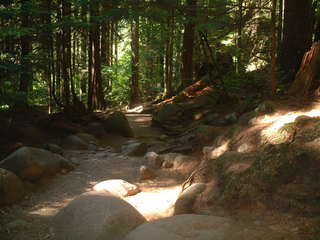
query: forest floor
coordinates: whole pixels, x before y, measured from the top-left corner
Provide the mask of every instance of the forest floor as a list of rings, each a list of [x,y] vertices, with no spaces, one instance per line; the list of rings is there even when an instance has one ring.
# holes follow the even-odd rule
[[[141,157],[129,157],[118,152],[122,145],[129,139],[110,135],[104,142],[105,146],[100,148],[96,151],[70,151],[66,153],[71,160],[80,164],[75,170],[67,174],[42,182],[41,187],[21,202],[12,206],[0,209],[0,240],[40,240],[53,239],[53,232],[50,226],[50,222],[57,212],[72,200],[81,194],[92,190],[93,186],[99,182],[110,179],[122,179],[139,186],[142,192],[124,199],[131,204],[143,215],[149,220],[170,216],[173,211],[173,206],[181,190],[181,184],[186,177],[169,170],[161,170],[157,178],[153,180],[139,181],[139,167],[146,164],[145,159]],[[260,212],[256,210],[251,211],[246,208],[243,212],[231,215],[244,229],[244,239],[250,240],[257,239],[300,239],[297,234],[299,222],[291,220],[291,215],[280,215],[274,212]],[[146,114],[129,114],[128,118],[137,138],[147,141],[156,141],[162,133],[160,130],[151,127],[151,116]],[[230,213],[208,211],[206,214],[230,217]]]

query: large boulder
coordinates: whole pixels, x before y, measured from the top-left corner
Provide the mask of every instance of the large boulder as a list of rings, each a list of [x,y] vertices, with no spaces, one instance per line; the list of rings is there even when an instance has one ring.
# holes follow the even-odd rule
[[[104,127],[104,125],[102,123],[98,122],[90,122],[86,127],[86,131],[90,134],[91,134],[99,138],[104,136],[106,133]]]
[[[125,137],[133,137],[134,135],[133,131],[124,113],[120,112],[121,111],[116,111],[108,116],[103,122],[104,124],[104,126],[107,132],[111,132],[114,133],[119,134]]]
[[[111,193],[119,197],[125,197],[134,195],[140,192],[140,191],[139,187],[135,185],[120,179],[111,179],[113,180],[108,180],[101,182],[97,184],[93,187],[94,190],[99,192],[106,191]]]
[[[148,239],[157,240],[167,239],[174,240],[226,240],[227,234],[231,226],[231,221],[226,218],[210,216],[200,215],[195,215],[191,214],[189,215],[179,215],[167,218],[160,219],[153,221],[144,223],[144,224],[138,227],[126,236],[125,240],[150,240]]]
[[[130,140],[132,141],[129,141],[125,144],[122,147],[122,153],[129,156],[144,156],[148,149],[148,145],[145,143],[139,142],[135,140]]]
[[[76,136],[77,136],[83,141],[88,144],[100,145],[99,144],[99,143],[98,139],[94,136],[90,134],[86,133],[77,133]]]
[[[200,194],[204,191],[206,187],[206,183],[195,183],[188,188],[183,192],[181,193],[176,202],[174,208],[174,213],[175,215],[182,214],[194,213],[195,212],[194,205],[196,201]]]
[[[258,227],[247,222],[239,221],[236,222],[224,217],[211,216],[203,215],[187,214],[185,215],[177,215],[172,217],[160,219],[142,224],[127,235],[123,240],[160,240],[164,239],[175,240],[255,240],[259,239],[268,240],[295,239],[294,234],[281,228],[281,225],[264,226]]]
[[[5,169],[11,171],[24,180],[28,180],[32,181],[37,180],[43,177],[49,177],[54,175],[63,169],[68,170],[72,170],[73,166],[70,162],[61,156],[42,149],[35,148],[31,147],[22,147],[16,151],[0,162],[0,167]]]
[[[106,239],[118,240],[122,240],[125,235],[147,220],[133,207],[128,203],[121,199],[107,192],[102,193],[90,192],[80,196],[71,202],[54,217],[53,224],[55,240],[102,240]]]
[[[25,193],[22,181],[13,173],[12,172],[5,169],[0,168],[0,206],[2,205],[6,205],[14,203],[22,199]]]
[[[87,143],[82,139],[79,136],[75,135],[71,135],[64,139],[62,145],[64,149],[71,150],[88,150],[89,148],[89,144]]]

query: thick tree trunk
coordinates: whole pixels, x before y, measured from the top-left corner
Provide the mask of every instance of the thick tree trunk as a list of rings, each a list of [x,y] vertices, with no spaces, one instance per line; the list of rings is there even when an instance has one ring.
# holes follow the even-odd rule
[[[284,17],[283,36],[281,56],[281,70],[284,75],[284,81],[288,83],[293,81],[294,77],[298,70],[299,66],[304,54],[309,48],[311,46],[312,40],[313,25],[312,20],[312,0],[285,0],[284,9]]]
[[[316,92],[317,96],[319,94],[320,80],[320,42],[315,42],[309,51],[305,54],[299,70],[297,74],[289,92],[291,96],[292,95],[302,97],[308,97],[314,95]]]
[[[192,84],[193,80],[193,52],[194,46],[195,28],[194,19],[196,16],[196,14],[197,0],[187,0],[186,3],[186,16],[188,21],[185,25],[184,30],[183,40],[182,55],[182,61],[181,78],[182,88],[184,88]]]
[[[88,106],[89,110],[99,109],[103,109],[105,106],[103,91],[101,71],[101,62],[100,27],[99,23],[95,22],[94,17],[99,16],[99,2],[93,1],[90,7],[91,26],[90,37],[90,43],[89,60],[90,62],[89,67],[90,77],[89,81]]]
[[[32,50],[31,36],[28,34],[23,34],[20,39],[21,45],[21,63],[22,71],[20,77],[20,82],[19,91],[23,92],[28,93],[29,89],[30,89],[33,76],[32,71],[32,67],[30,57]],[[22,28],[26,28],[30,27],[30,22],[31,20],[29,16],[30,16],[28,4],[31,2],[24,0],[20,3],[22,4],[21,11],[21,26]]]

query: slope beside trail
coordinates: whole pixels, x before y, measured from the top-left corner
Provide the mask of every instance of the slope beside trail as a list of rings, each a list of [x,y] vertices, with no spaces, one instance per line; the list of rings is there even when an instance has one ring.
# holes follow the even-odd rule
[[[118,136],[108,136],[103,140],[105,147],[100,148],[96,151],[68,151],[66,154],[69,159],[79,164],[75,170],[64,175],[59,175],[52,179],[43,181],[34,193],[30,194],[26,199],[15,205],[0,209],[0,232],[1,240],[52,239],[52,230],[50,227],[50,221],[57,212],[72,200],[81,194],[92,190],[92,187],[99,182],[110,179],[122,179],[139,186],[142,191],[134,196],[127,197],[126,200],[134,206],[142,214],[149,220],[168,216],[172,214],[172,207],[176,200],[181,189],[180,185],[184,180],[167,171],[159,174],[157,178],[153,180],[139,181],[139,166],[147,164],[143,157],[129,157],[124,155],[119,151],[122,145],[130,139]],[[127,116],[137,138],[147,141],[153,141],[159,138],[162,133],[157,129],[151,128],[151,115],[145,114],[131,114]]]

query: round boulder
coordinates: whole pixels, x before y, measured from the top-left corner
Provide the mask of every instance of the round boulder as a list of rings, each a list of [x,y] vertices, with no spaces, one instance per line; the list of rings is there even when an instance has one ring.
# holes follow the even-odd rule
[[[201,193],[205,190],[206,186],[206,184],[202,183],[197,183],[192,185],[183,192],[181,193],[176,202],[174,208],[174,215],[183,214],[194,213],[194,205],[197,199]]]
[[[153,152],[147,152],[144,157],[144,158],[156,168],[161,168],[163,161],[157,153]]]
[[[87,150],[89,149],[89,145],[82,139],[78,136],[76,135],[70,135],[64,140],[62,145],[64,149],[71,150]]]
[[[160,219],[153,221],[144,223],[144,224],[138,227],[126,236],[125,240],[150,240],[148,239],[157,240],[169,239],[172,240],[223,240],[227,239],[227,232],[231,226],[231,222],[228,218],[210,216],[189,214],[190,215],[179,215],[167,218]]]
[[[107,180],[99,183],[94,186],[93,189],[98,192],[106,191],[111,193],[119,197],[125,197],[134,195],[140,192],[140,191],[139,187],[135,185],[120,179],[116,179],[112,180]]]
[[[10,155],[1,162],[0,163],[0,167],[10,171],[14,173],[22,179],[25,180],[31,180],[29,181],[37,180],[43,177],[49,177],[54,175],[63,169],[68,170],[73,170],[73,165],[60,155],[52,153],[48,151],[41,149],[30,147],[22,147]]]
[[[12,204],[22,199],[25,193],[22,181],[13,173],[5,169],[0,168],[0,205],[7,205]]]
[[[105,129],[109,132],[116,133],[121,135],[125,137],[134,137],[134,134],[132,129],[125,115],[125,114],[120,111],[117,111],[111,114],[103,121]]]
[[[104,240],[102,239],[122,240],[125,235],[147,220],[133,207],[128,203],[121,199],[107,192],[90,192],[80,195],[79,197],[72,201],[55,216],[53,220],[53,227],[55,236],[54,240]]]
[[[156,174],[154,170],[146,166],[141,166],[139,170],[140,172],[140,180],[150,180],[156,178]]]
[[[128,156],[142,156],[146,153],[148,149],[148,145],[145,143],[143,143],[135,141],[130,141],[126,143],[128,144],[123,145],[122,148],[122,153]]]

